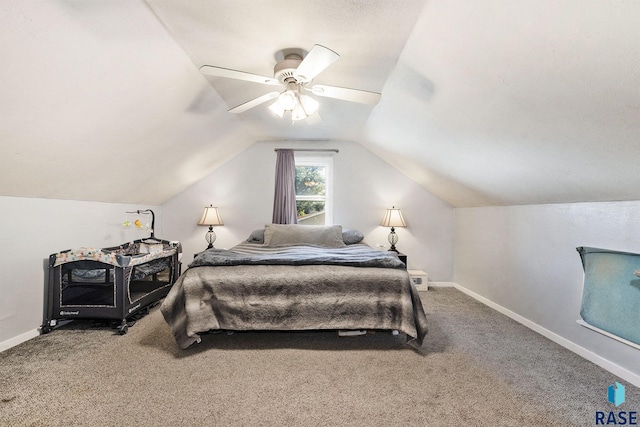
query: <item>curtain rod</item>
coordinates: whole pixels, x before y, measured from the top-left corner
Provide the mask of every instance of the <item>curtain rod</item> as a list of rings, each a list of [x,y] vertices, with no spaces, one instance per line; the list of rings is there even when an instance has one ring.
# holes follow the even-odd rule
[[[322,152],[334,152],[338,153],[340,151],[337,149],[313,149],[307,148],[309,149],[302,148],[300,149],[290,149],[293,151],[303,151]],[[288,148],[275,148],[274,151],[285,150]]]

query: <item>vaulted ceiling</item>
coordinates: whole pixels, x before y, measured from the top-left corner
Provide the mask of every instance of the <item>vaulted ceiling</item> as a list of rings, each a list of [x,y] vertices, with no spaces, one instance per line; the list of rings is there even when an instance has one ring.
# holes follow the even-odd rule
[[[263,140],[352,140],[365,146],[454,207],[587,201],[640,200],[640,140],[640,3],[618,0],[557,1],[553,0],[304,0],[298,1],[170,0],[124,1],[102,0],[5,0],[0,3],[0,195],[118,202],[162,204],[254,143]],[[286,49],[309,50],[318,43],[340,53],[340,59],[319,75],[313,82],[382,93],[381,102],[373,106],[320,97],[320,124],[292,123],[272,115],[265,104],[236,115],[227,110],[274,89],[262,84],[201,75],[198,67],[207,64],[269,76]]]

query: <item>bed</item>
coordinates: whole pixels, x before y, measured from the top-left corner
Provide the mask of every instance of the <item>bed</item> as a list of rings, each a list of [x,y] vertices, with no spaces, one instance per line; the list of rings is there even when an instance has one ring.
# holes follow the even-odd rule
[[[260,330],[283,331],[306,330],[385,330],[402,332],[411,346],[420,348],[427,331],[426,317],[417,291],[410,279],[405,266],[394,252],[375,250],[363,243],[361,233],[336,226],[268,225],[262,230],[256,230],[247,240],[228,250],[210,249],[198,254],[172,287],[160,308],[180,348],[184,349],[201,340],[200,334],[212,331],[247,331]]]

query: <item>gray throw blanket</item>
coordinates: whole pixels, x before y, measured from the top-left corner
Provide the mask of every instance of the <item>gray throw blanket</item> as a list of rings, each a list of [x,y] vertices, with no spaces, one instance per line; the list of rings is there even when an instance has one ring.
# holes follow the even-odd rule
[[[209,249],[199,254],[194,260],[190,267],[205,266],[256,265],[332,265],[391,268],[406,268],[403,262],[399,260],[395,252],[375,250],[364,244],[357,244],[336,248],[330,248],[312,245],[295,245],[270,247],[252,243],[244,242],[229,250]]]
[[[342,266],[340,259],[331,255],[336,249],[315,248],[316,255],[297,254],[288,266],[282,254],[289,251],[298,252],[299,247],[282,248],[271,254],[255,254],[266,247],[253,244],[241,244],[229,251],[209,250],[198,256],[187,270],[179,277],[161,306],[161,312],[169,325],[180,348],[185,348],[200,340],[199,333],[211,330],[357,330],[362,329],[397,330],[406,334],[410,345],[420,347],[427,332],[426,319],[419,296],[402,264],[395,255],[369,249],[374,257],[381,256],[392,268],[369,266],[370,260],[361,252],[365,266],[357,267],[353,258]],[[330,260],[328,265],[315,264],[319,258]],[[356,252],[366,249],[366,245],[357,245]],[[266,262],[268,257],[276,265]]]

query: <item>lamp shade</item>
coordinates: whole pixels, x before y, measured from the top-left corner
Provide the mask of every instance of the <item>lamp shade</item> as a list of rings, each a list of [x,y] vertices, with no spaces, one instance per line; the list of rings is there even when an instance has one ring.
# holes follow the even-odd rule
[[[407,227],[403,217],[401,211],[397,208],[393,207],[387,210],[381,222],[380,226],[391,227]]]
[[[282,118],[284,115],[285,110],[280,103],[279,100],[277,100],[269,106],[269,109],[275,114],[279,117]]]
[[[220,215],[217,207],[210,206],[205,208],[202,216],[197,225],[213,226],[214,225],[224,225],[224,224]]]
[[[280,106],[281,106],[283,110],[292,110],[297,104],[297,98],[294,92],[290,90],[287,90],[279,95],[278,102]]]
[[[307,95],[300,94],[299,99],[301,105],[305,112],[307,116],[310,116],[317,112],[319,107],[319,102],[313,98]]]

